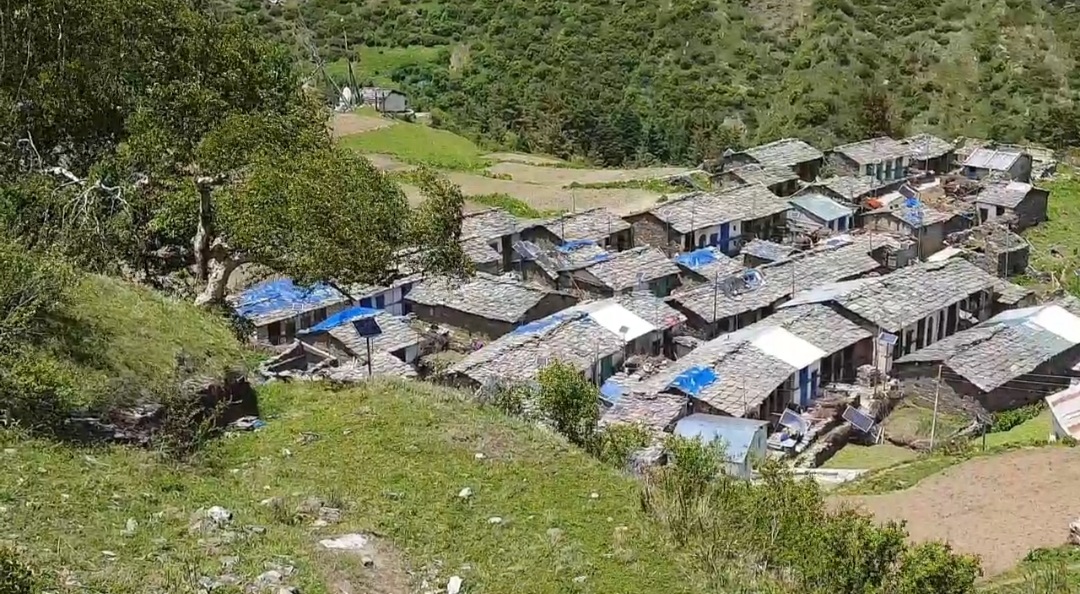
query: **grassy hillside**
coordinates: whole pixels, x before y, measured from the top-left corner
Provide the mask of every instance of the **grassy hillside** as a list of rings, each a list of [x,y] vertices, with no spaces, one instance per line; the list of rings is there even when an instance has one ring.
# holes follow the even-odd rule
[[[877,132],[927,129],[946,135],[990,136],[1009,141],[1030,138],[1069,142],[1076,140],[1075,98],[1080,12],[1073,4],[1043,0],[919,0],[899,3],[874,0],[805,0],[793,2],[702,0],[671,2],[652,0],[570,2],[566,0],[389,1],[325,0],[269,5],[248,0],[220,0],[287,43],[310,37],[330,62],[345,58],[343,31],[359,50],[359,69],[407,90],[420,110],[441,110],[450,126],[515,149],[561,156],[582,155],[606,164],[655,160],[690,163],[728,147],[796,134],[827,146]],[[891,117],[873,109],[875,94],[891,105]]]
[[[193,467],[166,465],[150,452],[119,448],[80,451],[37,441],[20,441],[16,434],[0,432],[4,472],[0,474],[0,545],[17,545],[26,558],[47,571],[47,580],[77,582],[87,591],[131,593],[192,591],[199,577],[229,574],[248,584],[274,564],[297,568],[287,582],[307,594],[339,592],[329,584],[350,581],[354,592],[407,593],[391,584],[364,581],[407,578],[402,558],[419,581],[428,580],[429,590],[443,591],[450,575],[462,576],[469,594],[535,593],[686,592],[679,569],[648,535],[633,482],[544,432],[465,402],[459,394],[420,384],[382,383],[336,394],[300,385],[277,385],[261,392],[266,429],[215,442]],[[331,558],[317,549],[317,540],[356,531],[379,535],[387,548],[370,571],[354,560]],[[193,513],[218,504],[233,512],[228,535],[189,530]],[[315,528],[312,516],[298,515],[298,505],[313,496],[343,511],[340,523]],[[468,500],[457,497],[466,486],[473,492]],[[281,504],[261,505],[267,498],[281,498]],[[231,570],[221,564],[231,557]]]

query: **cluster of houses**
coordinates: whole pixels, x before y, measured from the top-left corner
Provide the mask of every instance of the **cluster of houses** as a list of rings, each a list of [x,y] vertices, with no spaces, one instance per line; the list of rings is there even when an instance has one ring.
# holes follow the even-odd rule
[[[869,366],[922,390],[924,378],[991,411],[1014,408],[1069,388],[1080,373],[1080,308],[1074,300],[1038,304],[1033,293],[1007,279],[1027,270],[1028,244],[1018,233],[1047,219],[1048,191],[1035,185],[1054,170],[1044,153],[1020,147],[950,142],[925,134],[903,139],[876,138],[821,151],[798,139],[785,139],[732,154],[709,166],[713,190],[689,192],[625,217],[597,208],[541,220],[521,220],[498,208],[464,215],[460,242],[478,271],[468,278],[429,278],[405,274],[389,286],[349,287],[347,295],[327,286],[298,288],[285,278],[263,283],[235,297],[236,311],[254,324],[258,341],[288,348],[274,363],[278,371],[317,369],[330,376],[346,368],[354,379],[376,374],[425,377],[476,390],[497,382],[532,382],[541,368],[556,360],[573,366],[599,387],[602,424],[637,423],[656,431],[724,440],[734,472],[749,472],[748,461],[782,425],[784,413],[810,408],[830,384],[854,382],[857,370]],[[437,355],[446,363],[437,368],[424,362]]]

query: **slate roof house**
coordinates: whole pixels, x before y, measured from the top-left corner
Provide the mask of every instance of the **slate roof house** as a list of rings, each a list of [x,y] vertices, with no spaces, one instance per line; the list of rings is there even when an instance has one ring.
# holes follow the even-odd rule
[[[974,398],[990,411],[1006,410],[1035,402],[1070,385],[1072,376],[1080,375],[1074,369],[1080,360],[1080,318],[1059,305],[1052,304],[1006,311],[980,324],[897,360],[893,368],[904,379],[936,378],[940,366],[943,387],[963,396]]]
[[[422,277],[420,274],[404,274],[386,285],[359,285],[348,288],[350,294],[359,305],[376,309],[383,309],[395,315],[404,315],[410,312],[409,306],[404,298]]]
[[[756,164],[764,167],[785,168],[793,170],[799,178],[805,181],[811,181],[818,177],[824,158],[822,152],[802,140],[791,138],[787,138],[754,147],[735,153],[729,157],[728,161],[733,164]]]
[[[850,175],[857,176],[862,175],[873,178],[881,182],[888,182],[906,178],[911,151],[907,146],[891,138],[879,137],[838,146],[829,151],[829,161]]]
[[[720,279],[742,272],[743,266],[741,260],[729,257],[718,249],[710,246],[677,255],[673,259],[683,273],[683,280],[691,283],[714,282]]]
[[[763,186],[748,185],[716,193],[691,193],[656,206],[646,211],[627,216],[626,220],[633,224],[636,241],[644,245],[663,246],[674,252],[692,250],[709,246],[719,247],[722,252],[731,255],[737,254],[744,241],[756,237],[768,238],[781,233],[786,226],[786,213],[791,207],[786,200],[778,197]]]
[[[518,257],[512,246],[520,239],[520,224],[516,217],[501,209],[493,208],[462,215],[461,242],[467,254],[478,270],[495,274],[511,270],[513,263]]]
[[[860,245],[853,244],[840,242],[797,254],[787,260],[758,268],[763,281],[755,290],[736,290],[729,293],[726,287],[707,283],[677,291],[667,300],[671,305],[686,315],[690,325],[711,336],[745,327],[772,313],[777,305],[797,292],[826,283],[858,277],[878,269],[881,265]]]
[[[794,195],[799,196],[807,194],[821,194],[852,207],[860,207],[869,199],[885,194],[904,183],[904,179],[887,182],[882,182],[873,177],[862,175],[832,176],[806,185]]]
[[[901,140],[900,143],[906,146],[910,152],[910,168],[942,174],[953,171],[956,160],[956,146],[952,143],[927,133],[922,133]]]
[[[881,353],[895,359],[927,347],[981,320],[986,320],[992,315],[995,299],[1004,282],[962,259],[950,259],[942,262],[929,262],[914,264],[887,275],[826,284],[799,293],[779,307],[783,308],[814,303],[833,304],[842,313],[853,314],[865,329],[876,334],[887,333],[898,337],[890,353]]]
[[[996,181],[987,184],[976,196],[975,200],[980,222],[996,221],[1000,218],[1011,218],[1015,223],[1010,226],[1019,231],[1046,221],[1049,196],[1049,191],[1036,187],[1029,183],[1014,181]]]
[[[722,171],[712,177],[712,184],[722,189],[727,189],[747,185],[762,185],[778,196],[789,196],[799,189],[799,178],[792,168],[787,167],[764,166],[756,164],[749,164]]]
[[[464,279],[442,277],[426,279],[414,288],[406,298],[417,318],[432,324],[442,324],[476,334],[494,338],[507,334],[516,328],[576,304],[578,300],[572,295],[526,284],[512,279],[477,272],[473,277]]]
[[[791,256],[796,250],[795,246],[788,244],[782,244],[767,240],[761,239],[754,239],[744,245],[741,251],[745,265],[749,267],[755,267],[777,262],[785,259]]]
[[[525,228],[521,232],[521,238],[544,247],[559,246],[569,242],[586,240],[594,242],[611,251],[621,251],[634,246],[631,225],[618,216],[603,208],[596,208],[573,213],[567,213],[549,220],[539,222]]]
[[[366,364],[367,358],[367,340],[359,334],[355,326],[357,321],[367,318],[374,318],[381,332],[371,340],[372,362],[378,362],[374,356],[378,353],[388,354],[407,364],[412,364],[419,357],[420,335],[411,328],[406,321],[385,311],[359,306],[352,306],[333,315],[318,324],[299,333],[300,341],[314,346],[340,358],[352,358]]]
[[[345,308],[349,302],[349,298],[328,285],[318,284],[308,287],[297,287],[290,278],[265,281],[243,291],[231,299],[237,314],[251,322],[255,329],[255,338],[257,342],[275,345],[291,342],[299,331],[312,327]]]
[[[893,233],[912,238],[917,241],[919,258],[925,258],[941,250],[944,246],[946,224],[954,215],[934,209],[917,200],[905,200],[885,207],[863,213],[861,217],[863,227]]]
[[[604,298],[645,288],[658,297],[665,297],[680,284],[680,268],[658,249],[650,246],[643,246],[616,253],[608,252],[595,243],[583,240],[564,244],[545,254],[538,251],[537,247],[525,246],[526,255],[522,267],[522,277],[528,281],[537,281],[546,285],[581,297]]]
[[[966,177],[980,180],[990,176],[997,176],[1013,181],[1030,182],[1033,163],[1032,156],[1025,152],[1015,149],[996,149],[981,147],[975,149],[970,152],[963,164],[963,172]]]
[[[788,215],[789,226],[807,232],[817,232],[823,230],[833,232],[842,233],[855,228],[855,209],[845,204],[833,199],[821,192],[810,191],[803,194],[790,198],[789,201],[794,208]]]
[[[447,380],[456,385],[475,388],[494,382],[528,382],[534,379],[538,371],[556,360],[573,366],[599,385],[612,376],[630,354],[639,353],[658,354],[666,350],[673,333],[686,319],[658,299],[648,294],[632,294],[604,300],[583,303],[521,326],[473,352],[451,367],[446,374]]]

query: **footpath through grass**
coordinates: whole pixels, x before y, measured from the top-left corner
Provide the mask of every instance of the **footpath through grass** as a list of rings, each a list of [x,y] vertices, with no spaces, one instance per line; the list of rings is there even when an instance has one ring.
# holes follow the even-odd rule
[[[260,391],[267,428],[216,441],[191,467],[166,464],[150,452],[114,447],[86,451],[39,441],[21,441],[16,433],[0,431],[0,546],[16,546],[27,560],[44,570],[53,591],[64,581],[88,592],[133,593],[195,591],[200,576],[214,577],[228,571],[243,583],[223,592],[239,592],[272,564],[295,566],[297,572],[286,581],[306,594],[334,593],[325,558],[317,552],[317,540],[349,532],[376,534],[399,550],[410,568],[429,581],[429,590],[443,591],[450,575],[462,576],[468,594],[543,593],[688,592],[678,565],[649,534],[634,482],[543,431],[467,402],[461,394],[420,383],[374,383],[349,391],[333,393],[307,385],[271,385]],[[320,528],[290,510],[312,495],[344,508],[341,523]],[[226,535],[189,532],[193,512],[219,504],[234,513]],[[282,497],[283,505],[260,505],[270,497]],[[473,493],[467,500],[457,496],[467,486]],[[398,593],[375,586],[367,591]]]
[[[489,161],[483,157],[484,153],[477,145],[468,139],[451,132],[416,123],[400,122],[392,126],[348,136],[341,139],[342,145],[364,153],[375,153],[392,155],[402,161],[416,165],[426,165],[439,169],[466,171],[480,170],[489,165]]]
[[[880,494],[909,488],[926,478],[972,458],[997,454],[1023,447],[1035,447],[1048,445],[1047,439],[1051,431],[1049,411],[1043,411],[1040,415],[1004,432],[986,434],[986,450],[982,449],[982,438],[976,438],[960,449],[939,451],[922,455],[888,466],[882,467],[842,487],[838,492],[855,495]],[[837,456],[852,447],[848,445]],[[834,468],[844,468],[840,466],[828,465]]]

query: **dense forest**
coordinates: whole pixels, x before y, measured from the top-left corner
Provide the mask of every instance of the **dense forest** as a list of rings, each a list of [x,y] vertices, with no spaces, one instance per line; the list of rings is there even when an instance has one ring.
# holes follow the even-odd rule
[[[439,48],[438,58],[403,63],[390,74],[393,83],[410,94],[416,109],[434,112],[442,126],[509,148],[566,156],[585,156],[603,164],[662,161],[691,163],[732,146],[794,135],[828,146],[881,131],[884,117],[892,132],[928,130],[947,136],[969,135],[1011,141],[1038,140],[1057,145],[1076,144],[1076,64],[1080,49],[1078,8],[1048,0],[793,0],[787,3],[765,0],[428,0],[313,0],[269,4],[261,0],[219,0],[295,48],[299,59],[341,60],[359,48]]]

